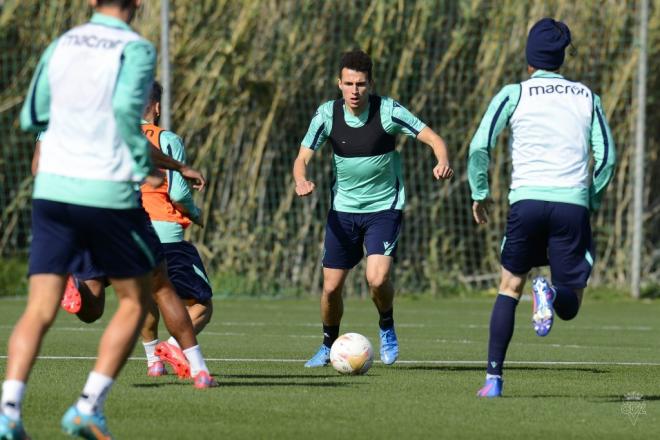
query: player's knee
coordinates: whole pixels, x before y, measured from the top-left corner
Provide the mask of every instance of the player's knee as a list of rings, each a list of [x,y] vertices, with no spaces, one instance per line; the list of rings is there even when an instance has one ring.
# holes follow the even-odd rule
[[[203,315],[204,316],[205,324],[207,324],[210,322],[213,315],[213,304],[211,300],[208,301],[208,302],[204,304],[205,308]]]
[[[578,306],[573,309],[567,310],[554,309],[558,317],[563,320],[566,321],[574,319],[577,315],[579,311],[579,306]]]
[[[389,281],[389,276],[387,272],[375,272],[367,274],[367,282],[369,286],[372,290],[376,290],[380,289],[386,285]]]
[[[44,307],[33,307],[27,309],[24,315],[30,321],[33,326],[39,326],[45,328],[49,328],[54,321],[57,313],[57,309],[49,310]]]
[[[83,301],[82,308],[77,314],[78,318],[85,323],[93,323],[102,317],[104,313],[105,299],[105,294],[103,286],[100,292],[96,291],[95,295],[87,295]]]
[[[104,306],[100,305],[102,306],[98,306],[87,308],[89,309],[82,310],[77,314],[78,318],[82,321],[89,324],[95,322],[103,316],[104,310]]]
[[[503,268],[502,272],[502,276],[499,288],[499,292],[504,292],[510,294],[514,294],[518,296],[522,295],[523,290],[526,278],[526,275],[517,275],[510,272]]]
[[[326,296],[341,296],[342,292],[342,284],[340,283],[325,282],[323,286],[323,295]]]
[[[555,292],[554,309],[557,316],[563,320],[571,320],[576,317],[580,309],[582,293],[582,289],[577,290],[570,288],[555,286]]]

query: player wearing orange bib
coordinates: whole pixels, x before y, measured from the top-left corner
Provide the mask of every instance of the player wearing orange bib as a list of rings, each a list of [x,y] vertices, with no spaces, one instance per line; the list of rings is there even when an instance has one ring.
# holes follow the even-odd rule
[[[193,223],[203,226],[201,217],[201,210],[195,206],[189,186],[179,172],[164,169],[166,175],[163,184],[157,188],[142,186],[142,203],[151,220],[158,237],[162,244],[167,263],[168,276],[178,295],[185,304],[193,324],[193,329],[196,335],[203,329],[210,320],[212,313],[212,290],[203,264],[196,248],[189,242],[184,240],[184,230]],[[163,129],[157,125],[160,112],[160,102],[162,87],[155,81],[149,103],[145,111],[142,130],[151,143],[164,154],[179,162],[185,163],[185,150],[181,138],[172,132]],[[179,345],[172,336],[167,342],[159,342],[157,333],[159,316],[158,310],[154,308],[147,315],[142,332],[143,343],[147,359],[149,375],[158,376],[165,373],[159,358]]]

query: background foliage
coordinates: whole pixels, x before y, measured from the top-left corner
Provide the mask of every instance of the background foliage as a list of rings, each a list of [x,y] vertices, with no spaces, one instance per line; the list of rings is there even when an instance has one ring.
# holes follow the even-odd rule
[[[178,0],[171,3],[171,57],[173,68],[173,129],[186,140],[189,158],[210,177],[210,188],[196,199],[204,208],[206,228],[189,230],[189,237],[200,248],[221,293],[319,292],[324,219],[328,208],[331,173],[330,147],[323,148],[312,162],[309,174],[319,189],[311,198],[296,200],[289,170],[316,106],[339,95],[335,83],[340,52],[360,46],[374,58],[377,92],[396,98],[447,140],[456,172],[453,182],[440,184],[432,180],[433,155],[417,142],[400,138],[398,143],[403,155],[408,203],[396,274],[398,289],[446,294],[464,286],[491,286],[498,271],[498,250],[506,219],[509,170],[508,135],[501,136],[492,158],[492,185],[495,202],[490,225],[482,229],[472,223],[465,165],[468,145],[489,101],[503,85],[526,79],[524,49],[528,28],[543,15],[563,20],[570,26],[578,55],[567,58],[562,74],[584,82],[600,95],[618,147],[619,165],[603,207],[593,220],[598,252],[592,283],[627,286],[631,248],[633,140],[638,104],[634,99],[638,51],[638,1],[492,0],[418,1],[214,0]],[[29,244],[29,164],[34,137],[18,130],[17,115],[39,54],[52,39],[90,15],[85,1],[7,0],[0,11],[0,190],[1,221],[0,252],[4,257],[25,255]],[[650,1],[647,135],[643,267],[645,284],[660,280],[660,146],[658,104],[660,97],[660,10]],[[156,44],[159,40],[159,2],[148,1],[134,26]],[[365,294],[363,276],[357,270],[348,281],[348,294]]]

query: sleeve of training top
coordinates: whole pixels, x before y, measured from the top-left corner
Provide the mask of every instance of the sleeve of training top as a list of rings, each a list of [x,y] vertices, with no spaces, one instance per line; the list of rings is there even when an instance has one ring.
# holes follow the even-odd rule
[[[332,113],[333,101],[329,101],[319,106],[311,121],[307,132],[301,143],[303,147],[309,148],[315,151],[319,149],[326,141],[331,131],[332,121]]]
[[[187,182],[180,173],[172,170],[168,170],[168,193],[171,200],[184,206],[191,217],[195,220],[199,219],[200,212],[199,208],[194,204],[193,197]],[[162,132],[161,137],[161,147],[163,152],[174,159],[185,164],[186,158],[184,144],[180,137],[171,132]]]
[[[603,111],[600,97],[594,94],[594,112],[591,130],[590,142],[594,158],[594,171],[592,183],[590,190],[590,209],[593,211],[597,210],[600,206],[603,195],[613,176],[616,162],[616,155],[615,146],[612,135]]]
[[[58,40],[54,40],[42,54],[30,84],[27,95],[20,114],[20,122],[22,129],[29,131],[44,131],[47,127],[49,122],[50,102],[50,87],[47,74],[49,62]]]
[[[156,59],[156,52],[154,46],[147,41],[141,39],[127,44],[122,54],[123,60],[118,76],[112,102],[118,132],[129,148],[136,165],[136,173],[143,177],[147,175],[151,168],[150,150],[151,146],[141,130],[141,120],[149,91],[153,82]]]
[[[520,98],[521,88],[520,84],[512,84],[504,87],[492,100],[470,144],[468,162],[468,177],[472,200],[481,201],[490,196],[489,187],[488,172],[490,160],[490,152],[496,143],[497,137],[506,126],[517,105]]]
[[[403,134],[414,138],[427,126],[424,123],[398,102],[390,98],[382,97],[381,111],[385,113],[388,117],[383,119],[383,127],[386,132],[390,134]]]

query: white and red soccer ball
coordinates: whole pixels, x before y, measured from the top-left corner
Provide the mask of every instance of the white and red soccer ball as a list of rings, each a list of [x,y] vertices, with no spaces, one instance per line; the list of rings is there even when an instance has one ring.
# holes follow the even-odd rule
[[[355,333],[347,333],[342,335],[333,343],[330,353],[330,360],[332,365],[339,373],[344,374],[359,375],[364,374],[368,371],[372,364],[374,355],[372,346],[370,342],[365,336]]]

